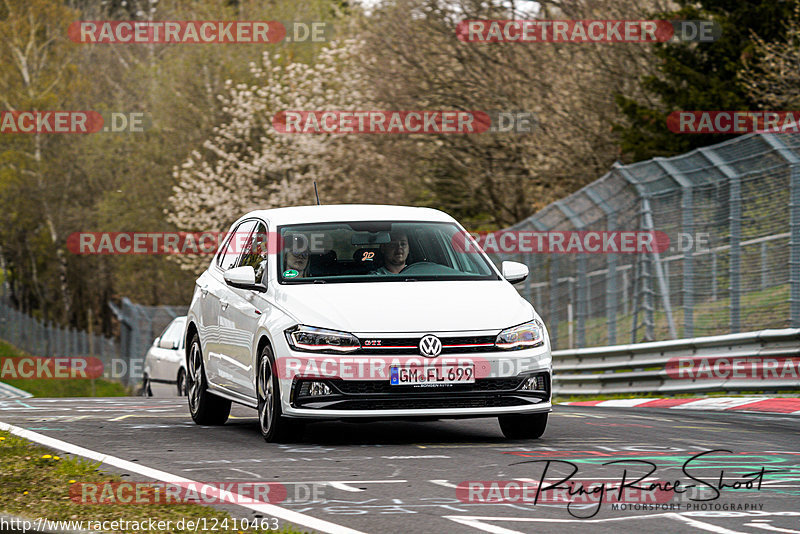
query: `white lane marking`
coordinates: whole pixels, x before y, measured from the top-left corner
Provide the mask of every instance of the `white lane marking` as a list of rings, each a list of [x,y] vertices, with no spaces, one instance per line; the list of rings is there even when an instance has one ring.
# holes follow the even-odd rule
[[[351,486],[351,484],[385,483],[404,483],[408,481],[406,480],[392,479],[394,480],[378,480],[356,481],[348,480],[350,481],[331,481],[307,482],[308,483],[326,484],[334,488],[351,492],[361,492],[365,490]]]
[[[784,533],[791,534],[800,534],[800,530],[796,530],[778,527],[762,523],[751,522],[744,525],[745,526],[749,526],[771,531]]]
[[[215,490],[202,487],[200,483],[159,470],[88,449],[0,421],[0,429],[45,446],[68,453],[84,457],[156,480],[172,483],[186,487],[190,484],[200,487],[200,491],[207,495],[220,498],[224,500],[269,516],[277,517],[296,525],[300,525],[323,532],[333,534],[366,534],[356,530],[267,503],[251,504],[243,504],[247,497],[234,493],[229,498],[225,493],[213,495]]]
[[[258,479],[262,478],[261,475],[243,469],[237,468],[227,468],[233,471],[244,473],[244,474],[252,476],[254,478]]]
[[[745,532],[727,529],[727,528],[698,520],[693,518],[677,514],[672,514],[674,518],[683,522],[697,529],[718,534],[749,534]]]
[[[765,400],[765,397],[711,397],[698,400],[683,404],[670,407],[671,409],[682,410],[701,410],[710,409],[723,410],[752,403],[758,401]]]
[[[455,516],[443,516],[443,518],[448,519],[460,524],[478,529],[479,530],[493,534],[526,534],[524,532],[509,529],[495,525],[483,522],[483,520],[504,519],[506,518],[491,518],[477,517]]]
[[[641,521],[662,518],[677,520],[681,521],[700,530],[721,534],[748,534],[743,532],[729,529],[694,519],[678,513],[670,512],[669,513],[595,519],[541,518],[509,517],[505,516],[442,516],[443,518],[493,534],[525,534],[525,533],[491,524],[486,521],[522,523],[579,523],[583,525],[597,523],[611,523],[623,521]],[[774,513],[762,513],[766,515],[782,515],[786,513],[776,512]],[[741,517],[739,516],[726,515],[721,517]],[[799,531],[790,531],[790,534],[794,534]]]
[[[437,480],[429,480],[431,483],[445,487],[452,488],[456,488],[459,487],[455,484],[451,483],[447,480],[443,480],[439,479]]]
[[[634,399],[620,399],[608,400],[600,402],[597,406],[604,407],[633,407],[637,405],[659,399],[653,398],[638,398]]]
[[[379,458],[386,459],[448,459],[452,457],[444,455],[408,455],[406,456],[382,456]]]

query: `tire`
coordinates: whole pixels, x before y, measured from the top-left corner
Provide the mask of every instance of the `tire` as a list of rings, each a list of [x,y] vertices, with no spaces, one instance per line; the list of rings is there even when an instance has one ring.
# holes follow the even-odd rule
[[[191,417],[197,425],[222,425],[227,421],[231,407],[231,401],[214,395],[208,391],[203,362],[199,336],[195,333],[190,346],[189,359],[187,363],[188,369],[187,381],[188,401]]]
[[[178,374],[176,384],[177,382],[177,396],[187,396],[188,392],[187,378],[184,370],[180,369]]]
[[[142,384],[140,392],[141,392],[141,396],[148,397],[152,397],[153,395],[151,387],[151,383],[148,375],[144,375]]]
[[[271,348],[267,344],[260,353],[258,364],[258,373],[256,377],[256,391],[258,402],[258,412],[259,426],[262,436],[266,442],[274,442],[278,443],[297,440],[302,432],[302,424],[288,419],[282,416],[280,396],[279,376],[275,372],[275,363]]]
[[[545,431],[548,419],[548,413],[539,413],[535,414],[524,414],[506,415],[498,417],[501,430],[506,438],[511,439],[536,439],[542,436]]]

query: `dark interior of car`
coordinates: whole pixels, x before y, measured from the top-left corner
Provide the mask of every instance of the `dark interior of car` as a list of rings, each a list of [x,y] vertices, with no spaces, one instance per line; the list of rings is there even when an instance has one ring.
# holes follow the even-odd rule
[[[323,253],[313,253],[309,255],[309,276],[364,275],[384,266],[383,255],[379,245],[358,248],[349,258],[338,258],[335,250],[329,250]],[[440,264],[447,265],[444,255],[440,253],[439,261],[427,259],[426,255],[422,253],[423,245],[418,237],[409,235],[409,255],[407,259],[407,265],[423,261],[435,261]],[[429,242],[425,248],[430,248],[431,244]]]

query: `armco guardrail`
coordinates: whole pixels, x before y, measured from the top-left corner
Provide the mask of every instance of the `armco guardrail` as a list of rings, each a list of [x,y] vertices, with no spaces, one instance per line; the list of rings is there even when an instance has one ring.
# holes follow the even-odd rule
[[[762,391],[800,390],[800,329],[775,329],[728,335],[558,351],[553,351],[554,379],[554,394],[559,396],[646,393],[670,394],[717,391],[728,392],[757,390]]]

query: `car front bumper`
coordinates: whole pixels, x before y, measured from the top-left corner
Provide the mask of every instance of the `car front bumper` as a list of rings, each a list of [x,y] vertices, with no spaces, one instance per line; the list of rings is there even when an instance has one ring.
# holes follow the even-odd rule
[[[532,349],[474,354],[450,354],[447,358],[461,360],[475,358],[486,373],[477,375],[473,384],[393,386],[388,379],[366,380],[361,377],[345,377],[335,373],[324,376],[309,376],[299,372],[295,377],[281,377],[282,411],[287,417],[319,419],[364,418],[440,418],[485,417],[509,414],[544,413],[551,411],[552,371],[551,355],[548,344]],[[330,395],[310,395],[307,385],[313,382],[323,382],[330,388]],[[531,389],[523,389],[528,378],[536,375],[535,386]],[[307,354],[294,353],[295,356],[308,357]]]

